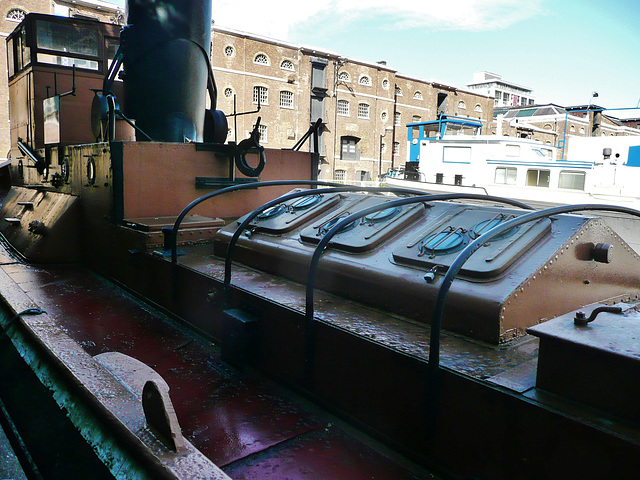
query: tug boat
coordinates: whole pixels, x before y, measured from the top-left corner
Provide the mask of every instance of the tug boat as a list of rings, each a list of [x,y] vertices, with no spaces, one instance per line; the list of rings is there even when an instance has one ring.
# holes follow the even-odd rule
[[[620,206],[582,204],[537,210],[520,201],[474,193],[428,195],[418,189],[337,185],[317,180],[317,153],[263,149],[257,129],[241,143],[226,143],[226,114],[215,109],[215,81],[208,61],[211,2],[130,0],[126,29],[86,20],[29,14],[8,38],[12,130],[11,185],[4,196],[1,214],[0,295],[2,299],[0,365],[2,444],[17,472],[27,478],[334,479],[497,479],[636,478],[640,461],[640,416],[637,408],[640,322],[640,256],[608,225],[597,216],[579,215],[593,208],[638,216],[640,212]],[[178,70],[184,75],[174,82],[162,76]]]

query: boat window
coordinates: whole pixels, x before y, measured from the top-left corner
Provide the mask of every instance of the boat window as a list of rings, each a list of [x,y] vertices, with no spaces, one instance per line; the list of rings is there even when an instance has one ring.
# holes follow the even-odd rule
[[[561,171],[559,177],[559,188],[573,189],[578,190],[584,190],[585,184],[585,172],[571,171]]]
[[[73,54],[92,56],[97,57],[99,53],[99,35],[97,30],[92,30],[76,25],[69,25],[55,22],[37,21],[37,47],[43,49],[63,52],[68,55]]]
[[[519,157],[520,155],[520,145],[506,145],[506,156],[511,157]]]
[[[529,186],[545,187],[549,187],[550,183],[550,170],[543,170],[531,169],[527,171],[526,185]]]
[[[505,184],[512,185],[516,184],[517,170],[515,167],[497,167],[495,171],[494,183],[499,184]]]
[[[443,149],[443,163],[471,163],[471,147],[461,147],[445,146]]]

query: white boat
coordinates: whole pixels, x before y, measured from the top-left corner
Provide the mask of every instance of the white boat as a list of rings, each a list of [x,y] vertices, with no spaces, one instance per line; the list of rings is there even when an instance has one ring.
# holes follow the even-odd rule
[[[408,159],[404,167],[388,173],[383,180],[388,185],[419,189],[432,193],[466,192],[471,193],[483,193],[520,200],[536,208],[572,204],[614,204],[640,210],[640,136],[570,137],[567,143],[566,159],[562,158],[562,149],[535,140],[513,137],[481,134],[482,123],[472,119],[442,116],[441,120],[408,124]],[[640,252],[640,219],[613,213],[596,212],[636,250]]]

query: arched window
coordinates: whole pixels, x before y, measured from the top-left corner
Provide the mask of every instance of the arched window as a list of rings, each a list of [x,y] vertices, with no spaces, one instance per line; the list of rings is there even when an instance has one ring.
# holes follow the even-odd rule
[[[414,94],[413,99],[416,100],[422,100],[424,99],[422,93],[420,91],[416,91]]]
[[[359,82],[357,82],[361,85],[367,86],[371,86],[371,79],[370,77],[366,75],[362,75],[359,79]]]
[[[295,71],[294,65],[290,60],[286,60],[286,59],[281,62],[280,68],[284,70],[291,71]]]
[[[13,8],[8,11],[8,12],[6,16],[6,19],[11,21],[20,22],[24,19],[26,15],[25,11],[19,8]]]
[[[466,111],[466,105],[464,101],[459,101],[458,106],[459,109],[465,109]]]
[[[337,107],[337,114],[343,116],[348,116],[350,115],[349,102],[350,101],[344,100],[338,100]]]
[[[256,55],[254,59],[254,63],[262,65],[269,66],[270,64],[269,58],[264,54],[261,53]]]
[[[350,78],[350,76],[348,72],[343,71],[341,72],[340,72],[338,76],[338,80],[342,82],[347,82],[347,83],[351,81]]]
[[[395,95],[398,96],[403,96],[401,88],[396,85],[395,88]]]
[[[358,108],[358,118],[369,119],[369,114],[370,108],[369,104],[363,103],[359,103]]]
[[[480,104],[476,104],[475,109],[474,107],[474,111],[478,113],[482,113],[482,108]]]

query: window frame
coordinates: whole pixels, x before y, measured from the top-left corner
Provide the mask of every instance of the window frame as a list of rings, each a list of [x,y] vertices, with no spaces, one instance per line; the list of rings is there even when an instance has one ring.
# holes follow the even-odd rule
[[[294,109],[294,93],[288,90],[281,90],[280,93],[279,104],[280,108]],[[283,102],[283,97],[287,97],[288,95],[288,101]]]
[[[370,104],[363,102],[359,102],[358,105],[358,118],[363,119],[370,119]]]

